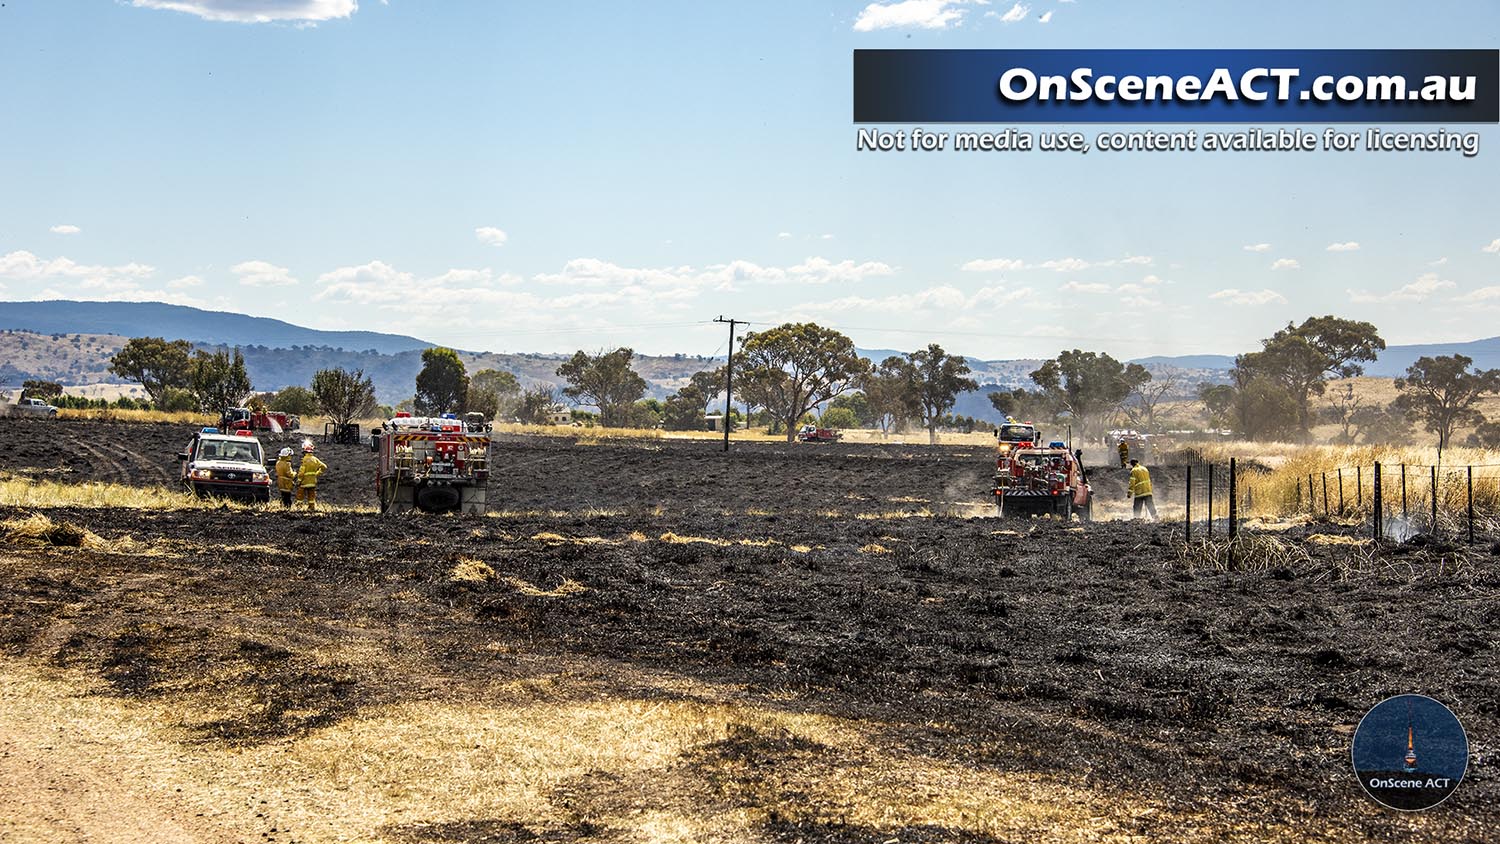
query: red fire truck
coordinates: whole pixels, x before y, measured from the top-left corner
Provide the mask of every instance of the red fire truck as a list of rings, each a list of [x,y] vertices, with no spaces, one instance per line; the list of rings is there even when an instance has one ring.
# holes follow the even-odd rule
[[[489,478],[490,425],[479,419],[459,419],[453,414],[436,417],[414,417],[405,413],[399,413],[374,432],[372,447],[378,455],[375,486],[381,512],[406,512],[414,510],[431,513],[451,512],[481,514],[486,511],[487,486]]]
[[[1027,516],[1053,515],[1068,521],[1076,513],[1081,521],[1091,520],[1092,491],[1076,458],[1063,442],[1052,442],[1043,448],[1026,441],[1008,449],[1003,443],[997,458],[993,489],[997,510],[1003,516]]]

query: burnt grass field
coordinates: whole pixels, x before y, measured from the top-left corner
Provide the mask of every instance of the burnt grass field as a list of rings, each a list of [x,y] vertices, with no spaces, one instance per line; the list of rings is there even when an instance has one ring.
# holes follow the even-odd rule
[[[1180,541],[1181,523],[999,521],[984,500],[992,457],[988,448],[740,443],[726,456],[713,441],[643,440],[580,444],[563,437],[510,437],[496,445],[490,516],[462,518],[242,509],[0,508],[3,520],[41,515],[66,528],[0,552],[0,651],[11,661],[97,680],[104,694],[173,711],[183,747],[265,747],[313,736],[392,703],[489,701],[539,674],[571,678],[528,693],[558,704],[606,696],[665,701],[710,699],[772,712],[848,719],[871,742],[859,750],[762,728],[739,726],[633,778],[587,773],[542,795],[550,810],[533,817],[410,818],[378,827],[389,841],[635,840],[631,812],[662,805],[701,820],[728,840],[818,841],[1201,840],[1496,840],[1500,814],[1493,753],[1500,720],[1500,560],[1488,540],[1471,548],[1424,536],[1380,549],[1308,539],[1354,535],[1355,528],[1315,522],[1269,533],[1290,556],[1245,556],[1233,572]],[[1423,692],[1450,705],[1466,726],[1473,754],[1465,781],[1442,807],[1415,816],[1384,810],[1362,795],[1349,768],[1351,733],[1366,709],[1390,695]],[[0,420],[0,471],[12,476],[143,485],[170,483],[190,430],[178,426]],[[1073,813],[1029,815],[1003,791],[988,795],[989,818],[860,812],[833,785],[862,775],[879,758],[1089,796]],[[330,503],[370,505],[373,456],[363,447],[320,446],[331,471],[319,492]],[[944,784],[913,782],[876,790],[891,806]],[[1124,495],[1119,470],[1096,471],[1101,500]],[[1175,472],[1156,469],[1158,500],[1171,496]]]

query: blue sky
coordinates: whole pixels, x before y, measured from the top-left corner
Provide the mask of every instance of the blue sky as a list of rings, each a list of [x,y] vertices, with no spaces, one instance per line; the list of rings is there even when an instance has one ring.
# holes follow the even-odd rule
[[[909,348],[936,341],[957,352],[990,358],[1048,356],[1073,345],[1129,356],[1243,351],[1287,321],[1328,312],[1373,320],[1390,342],[1458,340],[1500,335],[1500,174],[1495,126],[1481,126],[1482,153],[1102,154],[989,153],[905,156],[856,152],[850,114],[851,50],[860,47],[1130,48],[1367,47],[1494,48],[1500,40],[1500,7],[1488,0],[1425,4],[1387,2],[1123,3],[1099,0],[693,3],[420,2],[403,0],[5,0],[0,16],[0,297],[162,300],[268,316],[314,327],[388,330],[472,349],[555,352],[626,344],[649,353],[722,353],[725,331],[707,322],[719,313],[765,324],[804,318],[844,328],[862,347]]]

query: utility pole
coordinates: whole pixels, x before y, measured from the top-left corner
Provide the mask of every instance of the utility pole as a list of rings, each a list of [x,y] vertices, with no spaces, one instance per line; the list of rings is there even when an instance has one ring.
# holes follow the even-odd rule
[[[732,377],[735,331],[737,325],[749,323],[732,319],[726,319],[721,315],[713,321],[719,323],[727,323],[729,327],[729,341],[726,367],[725,407],[723,421],[724,436],[723,445],[723,451],[728,453],[730,444],[730,431],[731,421],[730,417],[732,393]]]

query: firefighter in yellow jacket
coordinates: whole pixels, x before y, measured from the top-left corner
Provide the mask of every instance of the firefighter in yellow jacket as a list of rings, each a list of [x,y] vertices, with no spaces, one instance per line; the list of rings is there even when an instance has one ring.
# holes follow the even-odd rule
[[[275,467],[275,471],[277,486],[284,507],[291,507],[296,486],[295,470],[292,462],[293,453],[291,447],[284,447],[280,450]]]
[[[316,445],[310,440],[305,440],[302,446],[303,456],[296,471],[297,502],[307,501],[309,510],[316,509],[316,488],[319,477],[327,467],[314,453]]]
[[[1148,469],[1137,459],[1129,459],[1130,469],[1128,495],[1133,501],[1133,518],[1140,519],[1143,509],[1148,512],[1151,520],[1155,522],[1158,518],[1152,495],[1152,485]]]

